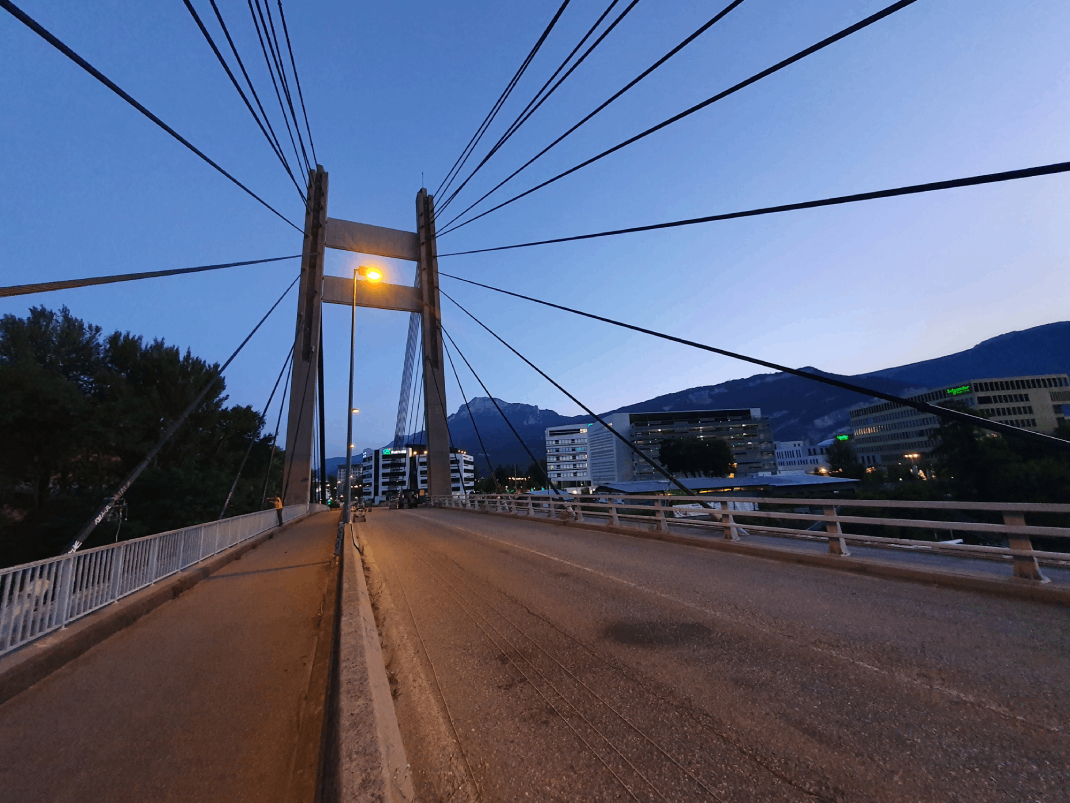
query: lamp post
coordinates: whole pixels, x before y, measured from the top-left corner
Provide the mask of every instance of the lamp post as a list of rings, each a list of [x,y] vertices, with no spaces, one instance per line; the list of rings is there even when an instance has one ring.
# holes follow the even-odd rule
[[[346,485],[342,521],[349,524],[352,519],[352,453],[354,445],[353,440],[353,416],[360,411],[353,406],[354,377],[355,365],[355,331],[357,300],[357,294],[356,290],[358,277],[362,277],[368,282],[378,282],[382,277],[382,272],[375,268],[360,265],[354,272],[353,281],[353,297],[351,321],[351,345],[347,423],[346,478]]]

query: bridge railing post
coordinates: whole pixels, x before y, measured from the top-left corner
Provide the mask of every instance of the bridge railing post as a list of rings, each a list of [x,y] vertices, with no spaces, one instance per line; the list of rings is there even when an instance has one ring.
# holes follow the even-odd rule
[[[56,602],[54,624],[65,628],[68,620],[75,572],[75,557],[72,556],[61,563],[58,591]]]
[[[155,537],[152,541],[151,546],[148,570],[150,584],[156,583],[157,578],[157,568],[159,548],[160,539]]]
[[[122,577],[126,550],[126,543],[120,543],[113,553],[110,569],[109,580],[108,600],[115,603],[121,594]]]
[[[1019,578],[1045,583],[1050,581],[1042,573],[1034,556],[1013,555],[1013,567],[1014,575]],[[1009,547],[1014,550],[1033,552],[1031,539],[1028,535],[1007,533]],[[1024,513],[1004,511],[1002,515],[1005,526],[1012,527],[1022,527],[1026,526]]]
[[[530,517],[534,517],[534,509],[532,497],[528,494],[526,501],[527,502],[526,509],[527,515]]]
[[[660,498],[655,500],[655,514],[657,525],[657,530],[660,532],[667,532],[668,530],[664,507]]]
[[[616,500],[611,500],[610,505],[610,518],[611,526],[617,527],[621,527],[618,511]]]
[[[725,540],[736,541],[740,540],[736,523],[732,514],[729,501],[721,500],[720,504],[724,538]]]
[[[842,536],[842,528],[840,522],[836,520],[837,511],[835,506],[824,506],[823,509],[825,520],[826,531],[829,535],[828,541],[830,554],[845,556],[849,556],[850,553]]]

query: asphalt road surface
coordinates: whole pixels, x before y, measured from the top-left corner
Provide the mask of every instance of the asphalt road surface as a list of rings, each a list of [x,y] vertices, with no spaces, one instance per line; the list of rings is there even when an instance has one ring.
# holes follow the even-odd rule
[[[420,800],[859,801],[1070,801],[1070,619],[1067,609],[630,537],[450,510],[376,511],[359,528],[373,567],[371,579],[405,744]]]

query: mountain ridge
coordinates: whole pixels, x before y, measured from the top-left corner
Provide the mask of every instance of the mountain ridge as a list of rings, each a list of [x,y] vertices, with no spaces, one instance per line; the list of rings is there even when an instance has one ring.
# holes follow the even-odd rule
[[[816,442],[848,429],[850,409],[868,400],[858,394],[781,372],[766,372],[711,385],[700,385],[615,408],[605,413],[659,410],[672,411],[758,407],[770,418],[776,440],[806,440]],[[1053,323],[997,335],[962,351],[944,356],[855,375],[837,375],[808,366],[800,370],[856,383],[896,395],[910,395],[926,389],[978,379],[1049,373],[1070,373],[1070,321]],[[474,416],[493,466],[517,464],[524,471],[531,461],[487,396],[470,399],[471,417],[463,404],[447,418],[454,444],[476,457],[478,471],[485,475],[488,467],[471,421]],[[563,416],[555,411],[521,403],[497,401],[536,459],[545,458],[544,428],[569,423],[591,423],[589,416]]]

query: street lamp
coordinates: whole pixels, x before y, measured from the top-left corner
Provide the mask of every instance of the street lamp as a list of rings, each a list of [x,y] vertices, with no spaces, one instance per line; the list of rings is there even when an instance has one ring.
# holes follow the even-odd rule
[[[382,278],[382,272],[377,268],[370,266],[359,266],[356,271],[356,275],[361,277],[370,282],[379,282]]]
[[[354,270],[353,285],[351,324],[351,346],[350,361],[348,407],[351,411],[347,418],[346,483],[342,519],[344,523],[351,523],[352,483],[352,452],[354,447],[353,442],[353,416],[355,409],[353,403],[354,369],[355,363],[355,330],[357,302],[357,277],[363,272],[367,273],[371,269],[361,266]]]

